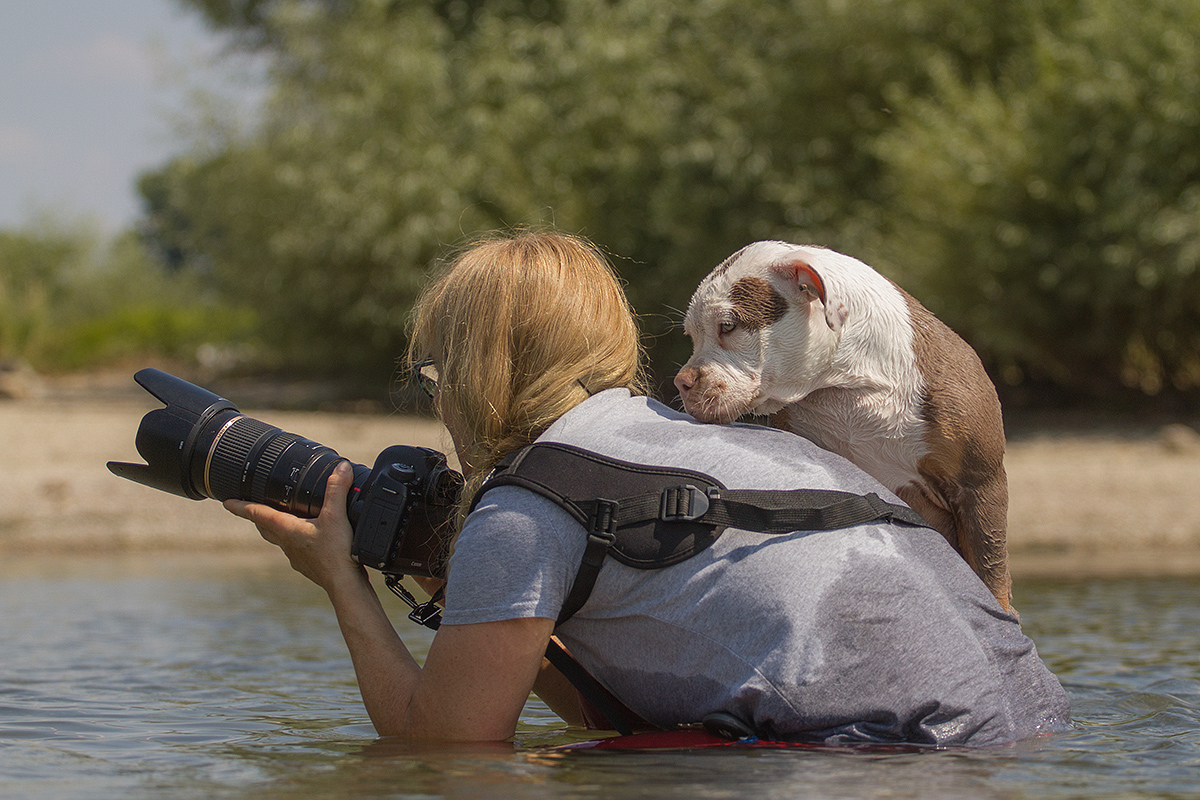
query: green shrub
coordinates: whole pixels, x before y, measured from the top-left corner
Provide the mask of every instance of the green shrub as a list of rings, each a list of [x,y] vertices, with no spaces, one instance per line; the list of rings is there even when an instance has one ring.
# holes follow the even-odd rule
[[[1200,388],[1200,7],[1188,0],[1152,0],[1134,5],[1112,0],[1084,0],[1069,21],[1039,20],[1031,50],[993,80],[977,81],[939,61],[934,94],[908,103],[898,125],[876,143],[895,191],[882,251],[898,276],[980,349],[998,374],[1013,384],[1029,378],[1095,394],[1126,386],[1151,394],[1167,389],[1194,391]]]
[[[776,238],[829,245],[878,265],[965,335],[1000,379],[1090,394],[1200,390],[1200,10],[1194,0],[1041,0],[976,4],[947,0],[696,0],[517,0],[445,3],[416,0],[188,0],[216,23],[235,26],[270,64],[270,98],[257,131],[215,140],[142,179],[148,236],[173,261],[204,272],[225,297],[255,306],[269,350],[304,368],[387,376],[404,345],[404,317],[433,258],[478,230],[547,222],[589,236],[611,253],[651,334],[664,334],[700,278],[728,254],[753,239]],[[652,352],[658,376],[668,378],[690,349],[682,335],[654,336]]]
[[[0,231],[0,359],[24,360],[39,370],[50,371],[95,367],[152,355],[184,362],[194,362],[200,345],[244,340],[251,336],[256,320],[249,310],[221,303],[191,274],[169,272],[148,256],[136,237],[127,234],[110,243],[101,243],[96,235],[82,228],[74,230],[44,224],[31,230]]]

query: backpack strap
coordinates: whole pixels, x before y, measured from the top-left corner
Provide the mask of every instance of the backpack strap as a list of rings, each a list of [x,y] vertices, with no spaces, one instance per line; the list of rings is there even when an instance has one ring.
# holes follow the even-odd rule
[[[909,507],[887,502],[874,493],[862,495],[834,490],[799,489],[791,490],[703,490],[695,485],[685,484],[666,488],[659,492],[621,500],[616,508],[604,512],[613,514],[619,528],[655,520],[666,522],[691,521],[767,534],[834,530],[872,522],[894,522],[927,527],[929,523]],[[585,513],[594,514],[597,506],[611,501],[581,501],[579,505]],[[613,555],[624,561],[619,552]]]

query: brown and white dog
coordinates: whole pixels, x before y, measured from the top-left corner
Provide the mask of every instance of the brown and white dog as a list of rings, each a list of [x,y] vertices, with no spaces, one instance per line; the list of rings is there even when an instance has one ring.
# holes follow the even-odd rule
[[[824,248],[768,241],[751,244],[726,259],[698,285],[683,324],[694,345],[693,355],[674,378],[686,411],[702,421],[724,423],[746,415],[771,415],[773,425],[796,433],[850,460],[893,491],[946,537],[1006,609],[1012,611],[1006,543],[1007,483],[1004,462],[1005,438],[997,393],[974,350],[907,293],[861,261]]]

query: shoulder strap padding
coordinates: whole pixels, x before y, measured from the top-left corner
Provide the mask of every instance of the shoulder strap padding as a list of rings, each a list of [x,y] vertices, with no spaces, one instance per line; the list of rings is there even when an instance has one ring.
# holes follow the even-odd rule
[[[520,486],[551,499],[570,513],[589,531],[610,531],[615,537],[609,554],[625,565],[643,569],[660,568],[684,561],[710,546],[725,528],[726,524],[659,518],[660,497],[667,490],[690,484],[705,492],[711,489],[722,491],[725,487],[713,477],[692,470],[642,465],[605,457],[588,450],[558,443],[538,443],[517,452],[510,461],[502,462],[500,471],[486,482],[480,492],[503,485]],[[616,514],[606,519],[606,512],[616,509]]]
[[[658,569],[682,562],[709,547],[727,527],[768,534],[834,530],[872,522],[889,522],[928,527],[927,523],[909,507],[890,503],[873,494],[862,495],[832,490],[728,490],[714,477],[692,470],[638,464],[609,458],[584,449],[557,443],[535,443],[502,459],[495,473],[483,484],[472,503],[472,510],[487,490],[504,485],[518,486],[546,497],[565,509],[585,528],[588,537],[580,569],[557,621],[561,625],[586,603],[606,555],[638,569]]]

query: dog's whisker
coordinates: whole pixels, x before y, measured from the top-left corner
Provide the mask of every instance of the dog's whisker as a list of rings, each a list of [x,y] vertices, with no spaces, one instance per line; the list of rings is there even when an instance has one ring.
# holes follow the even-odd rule
[[[677,318],[672,314],[653,313],[638,315],[644,330],[652,327],[657,327],[661,326],[661,333],[647,334],[653,336],[662,335],[662,333],[669,333],[678,329],[682,324],[681,318]],[[670,310],[675,312],[675,308]]]

